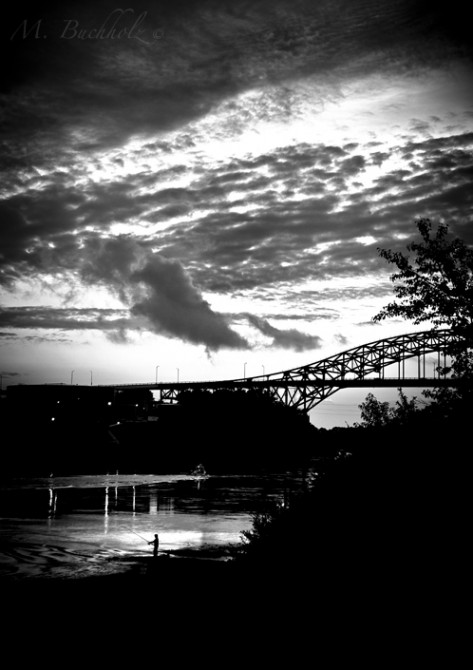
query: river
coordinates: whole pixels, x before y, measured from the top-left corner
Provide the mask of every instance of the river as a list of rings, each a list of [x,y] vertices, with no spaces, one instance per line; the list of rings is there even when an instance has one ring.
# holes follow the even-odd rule
[[[186,474],[152,475],[116,474],[37,478],[15,478],[0,483],[0,578],[19,580],[43,578],[65,579],[122,573],[152,555],[152,541],[155,533],[159,534],[159,554],[180,558],[188,552],[214,560],[230,560],[231,550],[242,545],[242,531],[252,528],[252,515],[271,501],[283,504],[306,484],[306,473],[233,474],[198,477]]]

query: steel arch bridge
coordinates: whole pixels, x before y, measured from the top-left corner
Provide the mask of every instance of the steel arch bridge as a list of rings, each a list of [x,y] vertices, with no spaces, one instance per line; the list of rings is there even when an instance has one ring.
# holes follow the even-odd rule
[[[159,397],[158,404],[177,404],[181,392],[197,390],[207,391],[226,390],[260,390],[276,400],[307,412],[342,388],[405,387],[453,386],[456,382],[441,373],[441,367],[446,368],[448,352],[459,341],[448,329],[425,331],[390,337],[356,347],[308,365],[270,374],[231,380],[200,382],[185,382],[113,385],[115,389],[141,388],[156,391]],[[426,355],[434,352],[438,354],[437,376],[426,374]],[[405,377],[405,361],[417,357],[417,377]],[[397,377],[385,377],[385,370],[397,363]]]

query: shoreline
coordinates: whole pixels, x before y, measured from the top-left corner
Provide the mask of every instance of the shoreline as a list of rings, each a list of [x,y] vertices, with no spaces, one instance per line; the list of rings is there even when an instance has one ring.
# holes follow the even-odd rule
[[[237,557],[241,556],[243,545],[233,543],[225,545],[205,545],[197,547],[189,547],[172,550],[161,550],[156,558],[152,555],[141,556],[131,555],[123,557],[114,557],[105,559],[100,565],[94,566],[95,570],[73,569],[59,576],[55,574],[34,575],[8,574],[0,575],[0,588],[7,585],[26,589],[38,585],[46,585],[50,586],[76,584],[138,580],[142,581],[158,579],[165,574],[170,573],[203,572],[209,575],[212,571],[220,572],[230,563],[234,564]]]

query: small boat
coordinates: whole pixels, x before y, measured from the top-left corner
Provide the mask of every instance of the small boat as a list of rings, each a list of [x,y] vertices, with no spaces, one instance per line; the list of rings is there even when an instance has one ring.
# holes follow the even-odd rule
[[[205,468],[203,464],[199,464],[192,470],[191,475],[197,477],[207,477],[208,475]]]

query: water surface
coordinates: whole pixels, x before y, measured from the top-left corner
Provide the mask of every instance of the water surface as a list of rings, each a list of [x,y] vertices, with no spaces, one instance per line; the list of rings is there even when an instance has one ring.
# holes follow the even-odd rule
[[[299,475],[280,474],[260,475],[230,475],[199,478],[184,474],[158,475],[132,475],[115,473],[110,475],[92,475],[40,478],[17,478],[0,483],[0,576],[12,579],[57,578],[73,579],[79,577],[128,571],[131,563],[141,561],[152,554],[151,542],[156,532],[160,536],[160,554],[177,557],[187,550],[210,550],[216,561],[228,558],[228,548],[241,546],[241,532],[251,528],[253,514],[271,500],[282,503],[288,494],[301,486]]]

